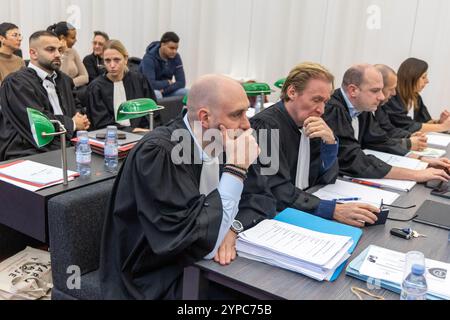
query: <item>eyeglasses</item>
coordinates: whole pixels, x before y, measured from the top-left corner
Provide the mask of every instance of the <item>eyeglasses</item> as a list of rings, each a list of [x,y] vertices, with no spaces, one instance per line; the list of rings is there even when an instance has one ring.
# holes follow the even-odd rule
[[[106,43],[93,41],[92,44],[95,45],[104,46],[105,44]]]

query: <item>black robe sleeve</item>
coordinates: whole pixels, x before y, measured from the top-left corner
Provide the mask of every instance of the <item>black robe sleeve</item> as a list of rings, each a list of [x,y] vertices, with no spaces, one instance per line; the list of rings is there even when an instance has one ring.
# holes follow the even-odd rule
[[[90,84],[87,89],[88,103],[87,113],[92,125],[92,129],[95,130],[105,128],[110,125],[116,125],[113,110],[109,105],[109,100],[113,101],[113,97],[108,95],[112,95],[113,93],[108,83],[107,83],[102,79],[98,78]]]
[[[384,105],[379,107],[375,113],[375,117],[378,122],[378,123],[383,130],[386,131],[387,135],[391,138],[395,138],[399,139],[408,138],[411,136],[411,132],[395,126],[391,123],[389,116],[386,111]]]
[[[427,108],[424,103],[422,98],[419,94],[418,101],[419,107],[416,111],[415,109],[415,116],[414,114],[415,119],[414,120],[421,123],[427,123],[432,120],[432,118],[429,113]]]
[[[397,139],[389,138],[386,132],[379,125],[374,115],[370,112],[364,112],[359,116],[360,128],[360,136],[361,144],[363,149],[370,149],[393,154],[403,156],[410,152],[409,150],[401,145],[401,139]]]
[[[135,90],[134,97],[139,98],[149,98],[157,102],[157,99],[155,95],[154,91],[151,86],[146,77],[139,73],[133,73],[132,76],[136,78],[133,83],[140,89]],[[140,118],[131,120],[131,124],[133,128],[149,128],[149,120],[147,116]],[[154,112],[154,127],[158,127],[161,123],[160,116],[160,112]]]
[[[291,169],[285,154],[280,149],[279,145],[271,146],[271,131],[272,127],[263,121],[255,120],[252,119],[252,127],[258,132],[262,129],[267,129],[267,146],[269,150],[275,150],[279,155],[279,166],[278,171],[267,176],[269,186],[273,195],[277,201],[277,211],[280,212],[287,208],[293,208],[310,213],[313,213],[318,207],[320,203],[320,199],[315,196],[308,193],[297,188],[293,182],[296,178],[291,176]],[[271,165],[260,163],[262,168],[267,168]],[[280,140],[284,138],[281,136]],[[273,157],[277,155],[272,155]]]
[[[368,156],[364,154],[359,143],[355,138],[350,116],[345,106],[340,104],[333,98],[326,106],[323,118],[339,139],[339,152],[338,157],[340,174],[353,177],[368,178],[383,178],[388,174],[392,167],[386,163],[375,157],[370,155]]]
[[[419,131],[422,127],[422,123],[418,122],[414,120],[409,117],[406,108],[397,94],[389,100],[384,106],[384,109],[387,113],[391,122],[395,127],[403,129],[408,131],[412,133]]]

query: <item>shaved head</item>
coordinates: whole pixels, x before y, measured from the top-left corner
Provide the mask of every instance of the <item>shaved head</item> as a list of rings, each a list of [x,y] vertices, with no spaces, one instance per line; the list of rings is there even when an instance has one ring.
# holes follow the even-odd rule
[[[382,64],[377,64],[373,66],[382,74],[384,84],[385,84],[389,81],[389,77],[394,76],[396,76],[396,72],[393,69],[386,65]]]
[[[384,86],[383,89],[383,93],[385,97],[384,102],[383,100],[382,105],[388,102],[392,96],[396,95],[397,80],[397,76],[395,71],[393,69],[386,65],[382,64],[378,64],[374,67],[382,74]]]
[[[232,105],[236,103],[240,104],[244,103],[247,107],[249,104],[248,99],[242,86],[237,81],[225,76],[212,74],[200,77],[193,85],[189,92],[187,106],[188,104],[188,115],[190,120],[193,121],[197,120],[196,115],[200,109],[204,108],[215,114],[217,114],[226,109],[228,105]]]

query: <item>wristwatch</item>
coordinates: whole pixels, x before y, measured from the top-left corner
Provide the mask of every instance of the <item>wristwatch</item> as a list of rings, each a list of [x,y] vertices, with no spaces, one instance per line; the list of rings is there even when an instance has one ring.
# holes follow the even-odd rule
[[[237,220],[233,220],[233,221],[230,228],[234,233],[238,234],[243,231],[244,228],[241,222]]]

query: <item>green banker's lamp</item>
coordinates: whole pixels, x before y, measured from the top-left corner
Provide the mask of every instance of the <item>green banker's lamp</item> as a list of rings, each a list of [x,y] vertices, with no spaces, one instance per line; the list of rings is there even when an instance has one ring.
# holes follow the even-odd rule
[[[244,83],[242,84],[247,95],[247,96],[252,97],[256,97],[255,110],[255,115],[264,109],[265,95],[270,95],[273,91],[268,84],[264,83]]]
[[[117,121],[121,121],[139,118],[147,115],[148,113],[149,117],[150,131],[154,130],[154,112],[165,109],[163,106],[158,106],[154,100],[147,98],[143,98],[139,99],[130,100],[125,102],[120,105],[117,111]]]
[[[280,89],[282,89],[283,86],[286,80],[286,78],[281,78],[283,79],[280,79],[274,83],[274,86]]]
[[[67,163],[66,136],[67,130],[61,122],[57,120],[50,120],[46,115],[35,109],[31,108],[27,108],[28,119],[34,140],[38,148],[42,148],[47,145],[51,143],[56,136],[60,136],[61,142],[61,153],[63,176],[63,185],[68,186]],[[58,133],[55,128],[55,124],[58,126],[59,130]]]

